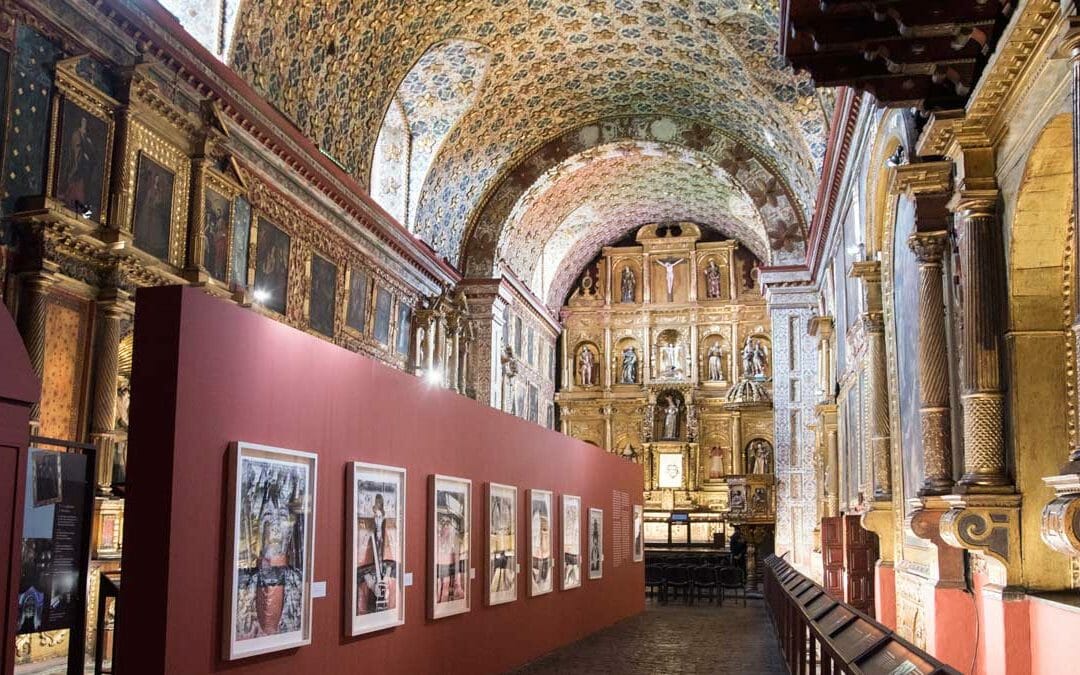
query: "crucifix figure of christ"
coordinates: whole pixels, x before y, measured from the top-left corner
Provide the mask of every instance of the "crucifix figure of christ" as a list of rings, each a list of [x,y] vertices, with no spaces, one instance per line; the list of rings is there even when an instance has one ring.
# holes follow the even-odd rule
[[[674,274],[675,267],[680,263],[685,262],[685,259],[679,258],[666,258],[655,261],[660,265],[665,268],[667,297],[668,303],[673,302]]]

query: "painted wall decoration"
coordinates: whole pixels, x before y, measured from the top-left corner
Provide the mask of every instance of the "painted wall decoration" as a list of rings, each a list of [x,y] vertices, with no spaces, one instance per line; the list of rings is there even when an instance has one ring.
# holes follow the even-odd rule
[[[529,519],[530,564],[530,596],[534,596],[549,593],[554,589],[554,555],[552,543],[554,522],[553,505],[553,495],[551,491],[535,489],[529,489],[530,512]]]
[[[561,544],[562,548],[561,563],[562,591],[580,587],[582,582],[581,527],[581,500],[579,496],[563,494],[562,499],[562,516],[561,520],[562,530]]]
[[[275,225],[260,217],[258,227],[255,272],[255,291],[264,293],[267,299],[262,302],[264,306],[280,314],[284,314],[286,310],[291,237]]]
[[[503,604],[517,599],[517,579],[519,560],[517,549],[517,530],[518,512],[516,487],[489,482],[487,508],[488,520],[487,601],[489,605]]]
[[[404,468],[357,462],[353,462],[347,469],[349,481],[349,502],[352,507],[351,527],[348,531],[352,573],[347,580],[348,603],[350,607],[347,629],[352,636],[405,624],[404,587],[401,580],[405,569],[406,473]]]
[[[204,253],[203,264],[210,276],[219,280],[226,280],[229,258],[229,252],[231,209],[230,201],[222,194],[210,187],[206,187],[205,191],[203,225]]]
[[[471,604],[471,584],[469,579],[472,562],[470,545],[471,541],[471,480],[433,474],[430,478],[429,505],[429,618],[437,619],[470,611]]]
[[[337,301],[336,289],[337,273],[337,266],[321,256],[313,254],[311,262],[311,290],[309,310],[309,320],[312,328],[321,333],[328,336],[333,336]]]
[[[366,332],[367,309],[369,301],[369,294],[368,275],[361,270],[354,267],[351,271],[350,275],[348,304],[346,316],[346,325],[361,333]]]
[[[376,291],[375,316],[374,319],[374,336],[377,341],[385,345],[389,345],[389,336],[391,316],[391,296],[389,291],[385,288],[379,287]]]
[[[603,560],[604,556],[603,545],[603,509],[590,508],[588,512],[588,553],[589,557],[588,578],[592,580],[603,578]]]
[[[104,191],[105,169],[109,151],[108,142],[109,136],[107,123],[65,98],[61,106],[59,139],[60,147],[56,173],[55,197],[65,206],[78,214],[96,222],[101,222],[102,207],[104,203]]]
[[[231,259],[231,271],[230,282],[233,287],[242,289],[247,288],[248,280],[250,232],[252,215],[250,202],[241,196],[234,201],[235,217],[232,232]]]
[[[171,230],[171,224],[173,201],[174,173],[148,157],[145,153],[140,153],[138,161],[133,224],[133,231],[135,243],[140,249],[160,259],[168,261]]]
[[[312,601],[310,589],[313,577],[317,458],[316,454],[236,441],[230,449],[228,524],[226,539],[228,545],[223,657],[231,660],[310,644]]]

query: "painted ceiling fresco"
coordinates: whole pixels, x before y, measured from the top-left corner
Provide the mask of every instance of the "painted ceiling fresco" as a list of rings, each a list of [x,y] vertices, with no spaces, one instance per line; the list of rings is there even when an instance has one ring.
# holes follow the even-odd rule
[[[777,0],[462,0],[455,2],[417,2],[413,0],[368,0],[331,4],[312,1],[248,0],[239,22],[232,65],[363,183],[368,182],[375,140],[392,96],[425,52],[448,39],[480,43],[490,52],[482,83],[473,59],[446,57],[430,76],[422,91],[474,99],[454,125],[462,107],[439,100],[426,124],[450,132],[432,144],[433,154],[415,212],[416,231],[452,262],[485,258],[464,250],[485,241],[498,243],[498,230],[486,235],[481,215],[507,182],[518,182],[523,164],[543,162],[542,150],[570,132],[616,118],[666,117],[680,125],[711,130],[711,144],[734,138],[721,162],[753,162],[769,176],[759,181],[766,209],[792,212],[774,217],[769,239],[788,229],[778,240],[784,255],[796,257],[798,236],[810,210],[825,149],[825,112],[809,80],[793,75],[777,52]],[[480,82],[473,91],[451,83]]]

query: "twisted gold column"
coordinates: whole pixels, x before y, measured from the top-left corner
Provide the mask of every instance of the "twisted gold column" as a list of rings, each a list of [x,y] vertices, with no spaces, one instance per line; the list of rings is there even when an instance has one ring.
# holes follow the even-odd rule
[[[24,341],[32,367],[39,379],[43,376],[45,359],[46,325],[49,293],[56,282],[55,273],[44,269],[21,277],[22,298],[19,309],[18,326]],[[40,425],[40,404],[36,402],[31,406],[30,415],[31,433],[36,434]]]
[[[116,403],[119,371],[118,366],[119,349],[121,337],[121,323],[130,313],[130,305],[126,292],[120,290],[102,291],[97,304],[95,350],[95,373],[91,439],[97,448],[97,490],[105,495],[111,492],[113,462],[115,450]]]

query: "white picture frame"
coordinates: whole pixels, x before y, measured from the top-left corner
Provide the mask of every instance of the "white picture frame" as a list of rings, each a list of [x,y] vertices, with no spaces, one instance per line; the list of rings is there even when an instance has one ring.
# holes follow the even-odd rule
[[[632,506],[633,520],[632,549],[632,558],[634,562],[642,562],[644,559],[644,520],[643,505],[636,504]]]
[[[529,489],[528,496],[529,509],[528,518],[529,564],[529,591],[530,597],[551,593],[554,589],[554,579],[555,569],[553,548],[554,536],[554,500],[552,491],[540,489]]]
[[[472,483],[469,479],[433,474],[429,478],[429,539],[428,592],[429,618],[433,620],[468,612],[471,608],[471,578],[474,573],[471,551],[471,527]]]
[[[518,573],[520,566],[520,557],[518,549],[518,489],[514,486],[488,482],[487,487],[486,504],[487,524],[486,533],[487,539],[486,580],[485,584],[487,605],[492,606],[512,602],[518,599]]]
[[[317,494],[317,454],[239,441],[230,444],[227,490],[226,576],[224,599],[223,655],[226,660],[235,660],[311,644],[312,592]]]
[[[563,494],[561,498],[562,506],[561,531],[561,590],[569,590],[581,587],[582,583],[583,562],[581,538],[581,527],[582,517],[580,496]]]
[[[589,554],[588,577],[591,581],[603,578],[604,546],[603,547],[604,537],[603,509],[590,508],[588,512],[588,526],[587,535]]]
[[[404,577],[406,566],[405,550],[407,514],[407,472],[405,468],[355,461],[346,466],[348,484],[347,495],[347,559],[345,587],[349,611],[345,613],[347,635],[356,636],[405,624]]]

